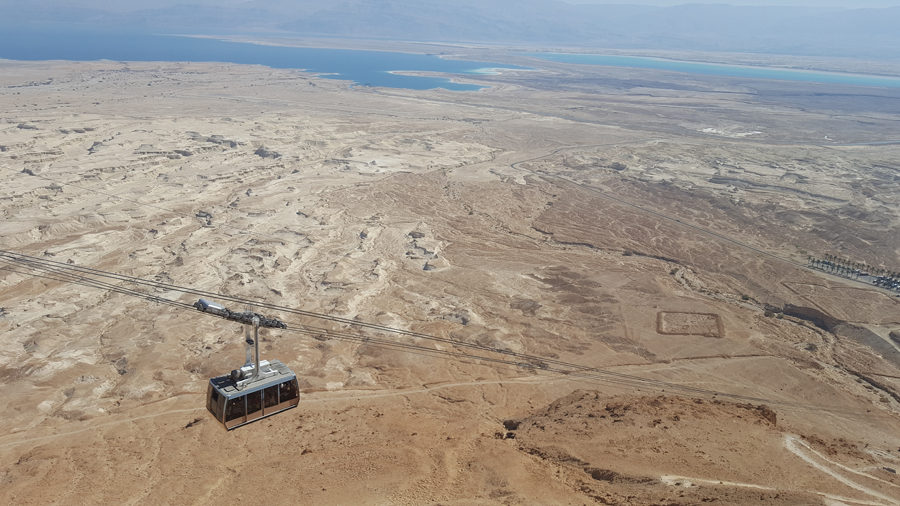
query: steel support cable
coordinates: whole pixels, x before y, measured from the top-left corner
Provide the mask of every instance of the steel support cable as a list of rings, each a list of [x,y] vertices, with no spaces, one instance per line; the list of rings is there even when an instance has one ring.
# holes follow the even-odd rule
[[[529,367],[533,372],[555,374],[576,380],[595,383],[599,382],[639,389],[656,390],[663,392],[671,391],[675,394],[696,398],[725,398],[736,401],[763,403],[789,410],[813,411],[837,414],[844,416],[861,417],[857,410],[826,407],[736,394],[660,381],[628,374],[600,371],[600,374],[578,371],[572,371],[554,367],[542,368]],[[289,327],[286,331],[309,335],[317,339],[325,335],[332,339],[426,356],[436,356],[463,361],[471,361],[488,362],[493,364],[515,366],[521,368],[523,364],[507,360],[445,350],[440,350],[407,343],[403,343],[353,334],[335,333],[327,329],[308,327],[302,328]],[[872,418],[871,414],[864,418]]]
[[[388,348],[405,349],[414,349],[429,354],[438,354],[459,359],[469,359],[524,368],[538,372],[544,371],[571,377],[625,384],[632,386],[640,386],[647,388],[669,389],[697,395],[720,396],[755,402],[777,402],[772,400],[727,393],[718,391],[684,385],[612,371],[599,370],[592,372],[567,369],[559,367],[537,367],[531,364],[498,358],[456,351],[439,350],[409,343],[401,343],[373,337],[330,331],[326,329],[309,328],[299,329],[292,326],[289,321],[289,326],[287,330],[317,337],[324,335],[337,340],[357,342],[363,344]]]
[[[76,284],[93,288],[106,288],[99,285],[80,281],[76,278],[72,277],[69,279],[61,279],[58,277],[54,277],[50,275],[43,275],[32,272],[25,272],[8,267],[0,267],[0,271],[10,272],[12,273],[19,274],[26,277],[37,278],[64,283],[69,283]],[[1,265],[13,266],[13,264],[7,262]],[[43,272],[42,270],[37,272]]]
[[[495,357],[474,354],[460,351],[440,350],[410,343],[404,343],[371,336],[332,331],[327,329],[305,326],[298,326],[294,323],[285,322],[289,324],[287,332],[297,332],[312,335],[316,338],[323,336],[334,339],[395,348],[414,349],[434,354],[439,354],[461,358],[472,359],[530,369],[537,371],[546,371],[569,375],[587,374],[587,372],[576,371],[554,367],[538,367],[531,364]],[[597,377],[611,377],[631,381],[639,381],[645,384],[650,383],[662,387],[687,389],[697,393],[712,394],[722,394],[715,391],[679,385],[652,379],[608,371],[599,371],[601,374],[593,373]]]
[[[332,339],[387,349],[392,349],[410,353],[462,360],[469,360],[489,363],[499,365],[506,365],[522,368],[524,364],[507,360],[462,352],[436,349],[408,343],[402,343],[364,336],[341,334],[328,334],[326,330],[298,329],[290,327],[286,331],[310,335],[316,337],[326,334]],[[618,375],[606,376],[576,372],[550,367],[543,369],[532,367],[526,367],[536,372],[547,372],[586,380],[601,381],[609,383],[623,384],[627,386],[649,388],[668,388],[676,391],[680,390],[693,395],[732,395],[719,392],[674,384],[669,383],[648,385],[647,382],[656,382],[650,379],[626,375]],[[741,400],[771,402],[764,399],[759,399],[742,396],[738,396]]]
[[[536,367],[540,364],[552,364],[570,369],[591,372],[598,372],[603,370],[598,368],[565,362],[559,360],[498,349],[475,343],[466,343],[461,341],[369,323],[356,320],[289,308],[260,301],[256,301],[174,285],[158,282],[147,281],[142,279],[45,259],[41,259],[6,251],[0,249],[0,258],[5,256],[9,258],[23,257],[33,261],[58,265],[64,268],[115,279],[132,282],[154,287],[189,293],[200,296],[230,301],[239,304],[245,304],[317,319],[322,319],[357,327],[365,328],[438,342],[452,346],[458,346],[495,353],[501,353],[525,360],[537,361]]]
[[[193,309],[192,305],[181,302],[134,290],[129,289],[116,285],[78,275],[63,272],[59,270],[48,269],[32,265],[25,264],[25,267],[48,275],[43,275],[27,272],[18,271],[14,269],[0,267],[0,270],[16,273],[21,275],[41,278],[59,282],[76,284],[93,288],[108,290],[125,295],[141,298],[153,302],[161,303],[184,309]],[[17,265],[10,262],[6,259],[6,265]]]
[[[568,375],[578,371],[585,373],[596,373],[629,381],[639,381],[645,384],[652,382],[662,388],[686,390],[690,388],[671,383],[631,376],[602,369],[509,351],[501,350],[474,343],[469,343],[413,332],[337,317],[304,311],[217,294],[178,286],[155,282],[148,282],[137,278],[109,273],[44,259],[34,259],[37,261],[60,265],[68,269],[84,270],[120,279],[132,280],[150,286],[159,287],[163,286],[171,289],[225,300],[283,311],[309,317],[321,319],[413,337],[458,347],[463,347],[493,353],[500,353],[524,360],[535,361],[539,364],[529,364],[533,367],[540,368],[540,364],[548,363],[561,367],[557,372],[565,371]],[[467,357],[522,367],[522,362],[517,362],[490,358],[477,355],[462,354]],[[697,394],[711,395],[717,392],[699,389]],[[0,250],[0,257],[8,252]],[[335,335],[334,331],[328,331]]]
[[[440,350],[412,344],[373,338],[366,336],[342,334],[337,336],[326,329],[309,328],[301,329],[290,327],[285,331],[309,335],[315,338],[328,334],[330,339],[387,349],[399,351],[405,353],[466,361],[487,362],[498,365],[508,365],[522,368],[522,364],[511,361],[466,353],[446,350]],[[613,377],[594,375],[553,368],[541,369],[530,367],[535,372],[553,373],[572,378],[592,382],[602,382],[636,388],[654,389],[663,386],[675,391],[682,391],[683,395],[698,397],[719,396],[728,396],[750,402],[768,402],[772,404],[784,404],[777,401],[730,394],[674,384],[658,385],[647,385],[647,378],[633,377]],[[806,409],[819,409],[814,406],[807,406]]]
[[[155,295],[130,289],[109,283],[100,280],[79,275],[74,273],[69,264],[61,264],[58,266],[47,266],[40,262],[41,259],[29,259],[18,262],[29,268],[44,272],[68,278],[64,280],[45,277],[48,279],[53,279],[57,281],[74,283],[101,289],[105,289],[128,295],[147,299],[148,300],[191,309],[192,305],[181,302],[163,298]],[[8,263],[6,264],[12,264],[8,258],[4,260]],[[19,272],[19,274],[29,275],[28,274]],[[1,254],[0,259],[4,259]]]
[[[153,281],[149,281],[139,278],[46,259],[39,258],[3,250],[0,250],[0,258],[6,258],[13,261],[43,264],[54,266],[87,274],[140,284],[146,286],[184,292],[200,296],[225,300],[239,304],[245,304],[255,307],[265,308],[317,319],[323,319],[353,326],[366,328],[440,342],[450,345],[460,345],[497,353],[504,353],[513,354],[519,357],[541,360],[552,360],[539,357],[533,357],[513,352],[506,352],[490,347],[473,343],[465,343],[450,339],[364,322],[357,320],[279,306],[261,301],[257,301],[175,285]]]
[[[492,353],[500,353],[519,359],[549,362],[565,369],[555,368],[554,371],[571,375],[577,372],[598,374],[623,380],[638,381],[644,384],[652,383],[662,388],[688,390],[710,395],[718,392],[669,383],[590,367],[508,351],[503,351],[481,345],[441,338],[424,334],[409,332],[382,326],[373,326],[377,329],[438,342],[456,347],[464,347]],[[363,342],[387,344],[393,347],[415,349],[432,353],[432,349],[415,345],[383,340],[373,337],[362,337],[352,334],[320,328],[309,332],[319,334],[325,333],[332,336]],[[29,265],[40,264],[58,264],[61,269],[81,271],[104,272],[49,260],[30,257],[23,262]],[[522,367],[525,363],[458,352],[444,352],[456,356],[487,361],[495,363]],[[163,286],[191,293],[191,289],[162,283],[150,282],[122,275],[112,275],[117,278],[135,279],[146,285],[157,287]],[[206,292],[195,291],[193,292],[221,299],[229,299],[242,303],[253,303],[244,299],[223,296]],[[339,319],[351,324],[366,327],[355,320]],[[160,298],[140,293],[141,298],[156,300]],[[315,313],[301,312],[306,316],[323,317]],[[291,326],[297,326],[301,328],[310,328],[301,324],[290,322]],[[527,364],[532,368],[541,369],[541,365]],[[270,305],[263,305],[280,309],[291,309]],[[185,303],[179,303],[185,308],[193,308]],[[9,252],[2,251],[0,258]],[[440,352],[445,350],[434,350]]]
[[[64,277],[68,279],[57,281],[70,282],[76,282],[90,286],[105,288],[122,292],[124,291],[129,293],[143,295],[145,292],[140,292],[102,281],[93,278],[89,278],[76,274],[70,269],[66,269],[59,267],[48,266],[31,260],[26,260],[19,263],[28,268]],[[6,263],[11,264],[7,258]]]
[[[766,402],[783,406],[794,404],[781,401],[744,396],[646,378],[618,372],[508,351],[503,351],[481,345],[442,338],[380,326],[368,326],[387,330],[391,332],[458,347],[468,348],[493,353],[499,353],[523,360],[537,360],[549,365],[543,366],[467,353],[439,350],[408,343],[404,343],[321,328],[310,327],[294,322],[286,322],[293,326],[305,329],[308,335],[320,335],[324,334],[351,341],[366,344],[420,352],[432,355],[439,354],[460,359],[471,359],[519,367],[529,367],[536,371],[543,370],[581,379],[626,384],[630,386],[673,390],[689,394],[707,396],[720,396],[750,402]],[[162,283],[148,282],[137,278],[98,271],[94,269],[82,268],[82,269],[138,281],[146,285],[157,287],[164,286],[169,289],[176,290],[270,308],[336,321],[327,315],[296,311],[278,306],[250,301],[243,299],[204,292]],[[59,265],[64,268],[78,268],[72,265],[43,259],[35,260]],[[337,319],[361,327],[367,327],[354,320]],[[818,407],[798,405],[804,409],[823,409]],[[184,309],[194,309],[189,304],[181,303]]]
[[[362,344],[432,355],[440,355],[483,360],[516,366],[515,362],[501,360],[475,355],[431,348],[413,344],[387,340],[374,337],[335,331],[323,328],[310,327],[305,325],[292,323],[292,327],[287,331],[309,335],[315,338],[328,335],[330,339],[334,339]],[[34,262],[24,262],[25,267],[47,275],[26,272],[0,267],[0,270],[11,272],[26,276],[37,277],[65,283],[71,283],[101,289],[107,289],[119,293],[157,302],[166,303],[181,309],[194,310],[192,305],[132,290],[125,289],[119,286],[64,272],[61,268],[52,269],[36,266]],[[7,260],[6,265],[16,265]]]
[[[115,274],[88,268],[79,268],[77,272],[85,272],[123,281],[159,288],[163,288],[228,300],[236,303],[282,311],[308,317],[326,320],[439,342],[455,346],[461,346],[496,353],[502,353],[526,360],[534,360],[566,367],[575,370],[555,371],[562,374],[582,376],[586,374],[597,375],[627,377],[621,373],[575,364],[570,364],[557,360],[504,351],[472,343],[465,343],[444,338],[367,323],[355,320],[277,306],[260,301],[253,301],[161,283],[148,282],[139,278]],[[564,177],[538,173],[517,167],[521,162],[511,164],[512,168],[530,173],[534,175],[555,177],[620,203],[665,219],[671,220],[724,240],[785,262],[800,266],[801,264],[758,249],[722,235],[672,218],[668,216],[607,194],[600,189],[570,180]],[[161,303],[167,303],[185,309],[193,307],[191,305],[122,288],[93,280],[96,284],[81,283],[90,286],[107,289]],[[188,215],[172,210],[94,189],[81,187],[70,183],[62,182],[40,175],[34,175],[42,179],[134,203],[140,206],[151,207],[182,216]],[[708,390],[697,389],[704,393],[748,400],[782,403],[774,401],[741,396]],[[253,234],[239,230],[240,235],[255,235],[274,238],[281,241],[299,244],[289,240],[268,234]],[[520,366],[520,363],[470,355],[473,358]],[[684,389],[695,388],[662,382],[658,382],[672,388]],[[632,376],[630,380],[643,382],[658,381]],[[0,250],[3,254],[18,255],[14,253]],[[71,264],[62,264],[67,268],[72,268]],[[26,258],[38,259],[24,255],[19,255]],[[21,261],[13,256],[12,261]],[[58,264],[61,262],[45,261]],[[419,347],[424,350],[431,348]]]
[[[571,368],[549,367],[539,367],[529,364],[457,351],[442,350],[409,343],[403,343],[373,336],[368,336],[292,323],[293,327],[285,330],[318,338],[324,335],[334,339],[382,348],[397,350],[406,353],[474,361],[487,362],[492,364],[513,366],[518,368],[526,367],[536,373],[543,372],[556,374],[585,381],[611,383],[636,388],[671,390],[690,396],[701,397],[722,397],[750,402],[763,402],[787,408],[858,415],[856,411],[830,408],[762,398],[752,397],[666,382],[628,374],[599,369],[572,370]],[[68,275],[72,283],[84,283],[88,286],[108,289],[147,300],[170,304],[179,309],[195,312],[192,305],[136,291],[125,289],[119,286],[75,275]],[[63,263],[60,269],[34,269],[40,271],[55,274],[74,266]],[[453,346],[465,346],[470,343],[450,341]],[[497,350],[476,346],[483,351],[497,352]],[[569,366],[584,367],[579,365],[560,362]],[[511,351],[504,354],[522,356]],[[39,262],[29,262],[30,266]],[[52,261],[45,262],[60,263]]]
[[[714,395],[757,402],[782,403],[778,401],[748,397],[646,378],[563,361],[497,349],[474,343],[467,343],[450,339],[372,324],[359,321],[288,308],[275,305],[158,282],[151,282],[137,278],[45,259],[36,258],[0,250],[0,258],[21,256],[34,262],[40,262],[58,265],[63,268],[137,283],[153,287],[162,288],[259,307],[282,311],[293,314],[343,323],[353,326],[378,330],[445,344],[450,346],[467,348],[494,353],[500,353],[525,361],[537,361],[538,364],[528,364],[536,370],[548,370],[553,365],[553,372],[571,376],[576,375],[585,378],[637,382],[646,387],[652,385],[661,389],[669,389],[709,396]],[[461,354],[457,356],[522,367],[523,362],[518,362],[469,354]],[[356,334],[348,334],[326,329],[318,329],[316,332],[357,339]],[[413,349],[414,345],[400,345],[393,341],[386,341],[393,346]],[[295,322],[285,322],[291,325],[304,326]],[[419,350],[431,350],[431,348],[418,347]],[[375,338],[369,337],[367,342],[372,342]],[[539,364],[545,364],[545,369]]]
[[[410,343],[402,343],[372,336],[367,336],[303,325],[286,321],[289,325],[287,331],[310,335],[318,339],[323,336],[339,340],[356,342],[375,346],[418,350],[431,354],[437,354],[465,359],[470,359],[531,369],[535,372],[550,372],[572,377],[618,383],[647,388],[652,387],[687,392],[696,395],[717,396],[752,402],[764,402],[782,405],[790,405],[806,409],[823,409],[816,406],[806,405],[724,392],[663,381],[607,370],[585,371],[566,369],[555,367],[536,367],[532,364],[456,351],[438,350]]]
[[[375,337],[332,331],[328,329],[300,325],[286,329],[288,331],[310,336],[318,340],[326,334],[331,339],[398,351],[403,353],[464,361],[483,362],[499,365],[506,365],[522,368],[524,364],[506,360],[467,353],[436,349],[409,343],[397,342]],[[722,396],[750,402],[766,402],[788,408],[793,407],[810,410],[835,411],[813,406],[797,405],[780,401],[742,396],[682,385],[667,383],[663,385],[648,385],[649,379],[627,375],[626,377],[606,376],[553,368],[542,369],[527,367],[535,372],[554,373],[571,378],[591,382],[601,382],[635,388],[658,389],[665,391],[665,387],[688,396]],[[74,283],[96,288],[108,288],[124,294],[141,298],[154,302],[168,304],[180,309],[194,312],[194,307],[188,304],[129,290],[117,290],[121,287],[104,283],[94,284],[82,282],[77,276],[70,276],[70,279],[61,279],[32,273],[28,273],[0,267],[0,270],[57,281]]]
[[[38,267],[30,265],[19,265],[6,260],[4,264],[10,266],[16,265],[21,268],[29,269],[33,271],[42,272],[46,275],[36,274],[33,272],[25,272],[9,268],[0,268],[1,270],[18,274],[25,276],[41,278],[58,282],[76,284],[93,288],[109,289],[121,293],[132,295],[143,295],[143,293],[127,289],[99,281],[55,270]]]

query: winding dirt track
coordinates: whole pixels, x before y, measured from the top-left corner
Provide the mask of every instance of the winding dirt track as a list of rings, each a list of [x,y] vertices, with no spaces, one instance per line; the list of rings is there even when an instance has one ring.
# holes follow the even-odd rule
[[[784,444],[787,449],[816,469],[832,477],[846,485],[884,502],[871,502],[862,504],[890,504],[895,505],[900,504],[900,500],[895,496],[891,497],[863,485],[840,473],[838,469],[879,482],[892,488],[900,494],[900,486],[850,468],[830,460],[812,448],[805,442],[795,436],[784,435]],[[856,500],[827,496],[832,499],[860,502]],[[818,462],[809,455],[814,455],[826,464]]]

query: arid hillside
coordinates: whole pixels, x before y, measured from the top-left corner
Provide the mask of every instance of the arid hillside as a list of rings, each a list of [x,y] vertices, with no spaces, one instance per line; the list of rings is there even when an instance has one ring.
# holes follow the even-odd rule
[[[900,505],[900,301],[895,292],[807,267],[807,256],[835,255],[889,270],[900,270],[900,144],[878,144],[900,113],[853,110],[864,89],[836,88],[833,109],[798,85],[713,81],[685,84],[686,77],[661,72],[583,69],[552,63],[547,70],[476,77],[494,87],[478,92],[416,91],[362,88],[293,71],[220,64],[0,62],[0,365],[0,502],[7,504],[208,504],[259,499],[275,504],[470,505],[535,504],[755,504]],[[189,288],[306,312],[253,309],[287,322],[288,330],[263,329],[262,358],[279,359],[297,373],[301,389],[300,407],[228,432],[204,408],[208,380],[240,366],[244,359],[241,325],[167,303],[193,304],[198,297]],[[70,277],[74,266],[132,276],[168,287]]]

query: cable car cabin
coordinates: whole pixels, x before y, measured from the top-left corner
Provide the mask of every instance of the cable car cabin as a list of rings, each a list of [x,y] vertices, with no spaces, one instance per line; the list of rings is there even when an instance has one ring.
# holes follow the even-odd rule
[[[194,306],[198,310],[233,321],[243,323],[245,331],[246,361],[244,366],[234,370],[229,374],[212,378],[209,383],[207,397],[207,406],[212,415],[229,430],[234,428],[297,406],[299,402],[299,391],[297,378],[293,371],[281,362],[277,360],[270,361],[260,360],[259,345],[259,327],[283,329],[287,328],[286,324],[276,319],[248,311],[242,312],[231,311],[219,304],[201,298]]]
[[[207,397],[207,406],[212,415],[229,430],[274,414],[297,406],[299,401],[298,381],[294,372],[278,360],[259,362],[257,367],[266,373],[242,379],[241,370],[234,371],[230,374],[212,378],[209,383]],[[252,371],[252,366],[247,368],[248,372]]]

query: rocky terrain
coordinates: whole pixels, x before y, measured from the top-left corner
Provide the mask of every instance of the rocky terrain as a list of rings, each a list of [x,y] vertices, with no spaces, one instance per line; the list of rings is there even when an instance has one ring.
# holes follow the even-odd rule
[[[586,69],[549,63],[546,70],[476,78],[493,88],[471,93],[354,88],[294,71],[220,64],[0,62],[0,250],[425,334],[460,344],[354,328],[312,317],[261,311],[320,334],[263,330],[263,358],[280,359],[298,374],[302,392],[299,408],[228,432],[204,408],[206,383],[244,360],[239,324],[62,279],[21,262],[0,259],[0,420],[0,502],[13,504],[210,503],[264,499],[275,504],[896,504],[900,501],[900,300],[892,292],[806,268],[807,255],[837,254],[895,271],[900,267],[898,144],[885,143],[898,117],[891,91],[832,87],[834,102],[823,102],[801,85],[688,78],[663,72]],[[571,365],[568,372],[539,361],[508,364],[405,351],[337,339],[337,330],[452,352],[469,343],[483,346],[483,359],[524,355]],[[119,286],[190,305],[197,297],[175,289],[149,289],[122,282]]]

